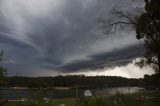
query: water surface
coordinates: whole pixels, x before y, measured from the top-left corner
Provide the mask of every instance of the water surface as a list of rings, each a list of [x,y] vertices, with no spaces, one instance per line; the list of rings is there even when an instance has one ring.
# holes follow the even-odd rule
[[[58,99],[67,98],[73,98],[77,96],[77,95],[80,97],[84,96],[84,91],[86,90],[90,90],[92,92],[93,96],[110,95],[116,94],[117,92],[122,93],[130,93],[139,92],[144,89],[143,88],[135,87],[116,87],[112,88],[106,88],[90,89],[80,89],[76,90],[78,89],[61,90],[56,90],[40,89],[42,90],[36,89],[1,89],[0,92],[0,99],[4,98],[10,100],[20,99],[25,98],[30,99],[47,98],[54,98]],[[78,94],[77,93],[78,91]]]

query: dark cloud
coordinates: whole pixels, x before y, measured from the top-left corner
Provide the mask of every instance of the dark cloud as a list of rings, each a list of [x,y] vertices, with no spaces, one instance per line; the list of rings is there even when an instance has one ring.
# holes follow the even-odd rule
[[[89,56],[87,56],[91,59],[87,60],[80,60],[74,61],[70,63],[65,65],[58,68],[59,69],[63,72],[68,72],[66,73],[70,72],[81,71],[86,71],[88,69],[94,70],[106,67],[109,68],[115,67],[118,66],[124,66],[131,62],[138,57],[140,57],[144,52],[144,48],[140,43],[139,45],[135,45],[126,47],[122,49],[117,49],[113,51],[109,52],[102,53]]]
[[[136,47],[137,41],[134,35],[134,32],[124,32],[120,34],[115,34],[119,36],[112,36],[104,35],[102,30],[98,23],[98,19],[105,16],[114,4],[118,3],[122,6],[128,6],[126,0],[120,2],[117,0],[87,0],[83,1],[77,0],[61,0],[57,1],[53,0],[41,0],[37,1],[27,0],[11,0],[13,1],[6,0],[2,0],[0,4],[0,48],[4,49],[5,53],[3,64],[8,68],[9,75],[12,75],[16,72],[23,74],[27,74],[35,73],[48,70],[59,72],[72,72],[87,69],[94,69],[106,67],[113,67],[117,65],[125,65],[130,62],[141,54],[141,50],[137,51]]]
[[[7,36],[7,33],[1,32],[0,33],[0,43],[7,44],[9,46],[13,46],[21,48],[32,48],[32,46],[26,43],[12,37]]]

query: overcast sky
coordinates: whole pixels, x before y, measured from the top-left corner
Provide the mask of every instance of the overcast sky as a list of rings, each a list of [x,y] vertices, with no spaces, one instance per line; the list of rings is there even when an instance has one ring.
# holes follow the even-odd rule
[[[138,41],[135,36],[135,32],[131,30],[127,30],[120,33],[116,33],[111,35],[105,34],[98,20],[103,17],[110,17],[109,12],[113,7],[113,6],[118,5],[124,9],[128,9],[131,5],[130,0],[0,0],[0,48],[4,50],[4,55],[2,63],[8,70],[8,75],[11,76],[15,75],[38,76],[53,76],[61,74],[75,74],[98,75],[114,75],[128,77],[135,77],[133,78],[143,77],[144,74],[152,74],[151,69],[140,69],[133,64],[134,60],[142,55],[144,51],[143,45],[143,41]]]

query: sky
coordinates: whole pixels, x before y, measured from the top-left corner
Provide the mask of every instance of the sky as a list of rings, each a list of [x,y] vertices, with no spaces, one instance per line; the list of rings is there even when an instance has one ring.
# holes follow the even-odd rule
[[[153,74],[152,69],[148,68],[140,69],[134,65],[135,60],[141,56],[144,52],[143,41],[138,41],[135,36],[136,34],[134,30],[129,30],[129,29],[111,34],[105,34],[105,30],[103,29],[101,24],[98,20],[104,17],[109,19],[111,9],[116,5],[117,5],[125,10],[138,6],[135,2],[134,6],[129,0],[61,0],[0,0],[0,48],[4,50],[4,55],[1,64],[7,68],[7,72],[9,76],[21,75],[24,76],[50,76],[74,74],[96,75],[117,76],[121,76],[131,78],[138,78],[143,77],[144,74]]]

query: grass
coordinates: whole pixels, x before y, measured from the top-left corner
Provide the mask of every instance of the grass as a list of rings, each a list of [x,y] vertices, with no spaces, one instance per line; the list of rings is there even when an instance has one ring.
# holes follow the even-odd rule
[[[65,104],[65,106],[160,106],[160,92],[141,92],[143,93],[126,94],[122,94],[118,93],[115,95],[107,97],[98,97],[82,98],[74,99],[76,98],[66,99],[53,99],[48,101],[48,102],[41,100],[35,100],[37,101],[30,100],[23,102],[8,102],[3,106],[60,106],[60,104]]]
[[[48,102],[41,100],[32,101],[32,100],[27,101],[23,102],[8,102],[5,104],[3,105],[6,106],[59,106],[61,104],[66,104],[68,106],[75,106],[72,104],[75,104],[75,99],[51,99],[53,100],[49,100]]]

